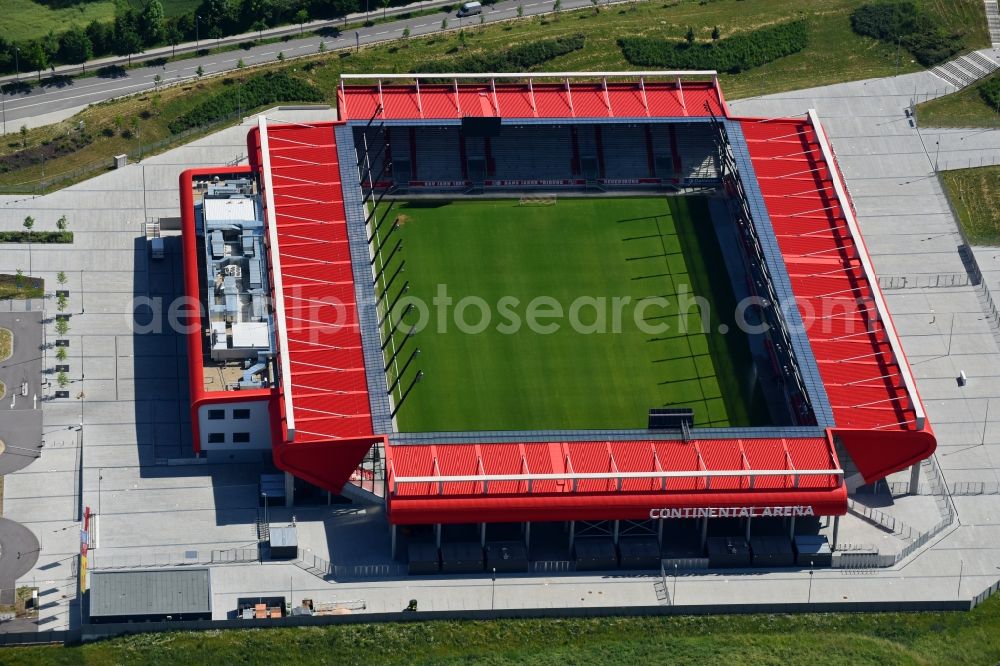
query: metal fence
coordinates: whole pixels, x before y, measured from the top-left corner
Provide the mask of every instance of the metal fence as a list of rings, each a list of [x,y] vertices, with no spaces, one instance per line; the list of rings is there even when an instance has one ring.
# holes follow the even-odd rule
[[[994,482],[983,482],[979,481],[975,482],[953,482],[950,486],[951,495],[956,496],[995,495],[1000,494],[1000,483]]]
[[[1000,164],[1000,155],[992,154],[991,155],[981,154],[978,158],[974,157],[970,157],[962,159],[942,161],[936,161],[935,166],[937,171],[942,171],[994,166]]]
[[[152,568],[247,563],[259,561],[259,550],[255,547],[201,551],[188,551],[177,553],[102,553],[93,549],[87,556],[90,569],[119,569]]]
[[[401,578],[408,575],[408,566],[396,563],[353,565],[334,565],[327,560],[302,549],[298,549],[297,558],[292,564],[324,580],[339,581],[354,579]]]
[[[874,507],[869,507],[859,503],[852,499],[848,499],[848,509],[853,513],[862,517],[872,523],[887,530],[901,538],[909,540],[916,538],[920,535],[920,531],[900,520]]]
[[[975,608],[1000,590],[1000,581],[997,581],[981,592],[974,597],[973,598],[970,603],[970,610]]]
[[[536,561],[532,562],[532,573],[562,573],[575,571],[575,562],[567,560],[551,560],[549,561]]]
[[[946,274],[934,274],[899,276],[880,276],[878,280],[880,288],[885,291],[892,290],[931,288],[945,288],[964,287],[972,284],[972,279],[967,273],[950,273]]]

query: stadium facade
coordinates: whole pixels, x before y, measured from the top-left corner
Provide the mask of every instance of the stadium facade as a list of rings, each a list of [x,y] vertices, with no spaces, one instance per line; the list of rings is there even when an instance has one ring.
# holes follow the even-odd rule
[[[760,119],[731,117],[714,71],[342,76],[336,123],[272,124],[262,117],[248,135],[249,165],[191,169],[180,175],[186,295],[200,304],[188,337],[194,445],[199,452],[270,451],[277,468],[332,493],[360,479],[384,498],[390,525],[417,525],[615,521],[632,520],[842,516],[850,491],[910,467],[915,484],[920,461],[934,453],[935,440],[869,258],[835,154],[814,111],[800,118]],[[446,197],[538,192],[579,195],[608,193],[678,194],[705,191],[723,202],[746,270],[740,294],[756,297],[756,315],[768,331],[757,340],[784,416],[761,428],[697,428],[684,421],[651,430],[397,433],[394,417],[420,379],[419,363],[401,370],[391,359],[390,309],[406,290],[405,276],[386,289],[385,258],[394,224],[376,214],[384,197],[430,193]]]

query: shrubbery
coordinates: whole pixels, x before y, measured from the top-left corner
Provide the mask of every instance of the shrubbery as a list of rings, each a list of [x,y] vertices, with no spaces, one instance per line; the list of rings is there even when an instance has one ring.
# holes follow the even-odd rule
[[[992,109],[1000,109],[1000,78],[995,77],[981,84],[978,88],[981,97]]]
[[[584,48],[585,37],[582,33],[561,38],[536,41],[516,46],[502,52],[471,55],[424,63],[416,66],[412,71],[426,73],[462,72],[475,73],[515,71],[522,71],[544,63],[557,57]]]
[[[808,25],[802,20],[779,24],[732,36],[722,40],[704,44],[672,41],[648,37],[622,37],[618,42],[625,58],[633,65],[679,69],[711,69],[734,73],[762,65],[803,50],[808,42]]]
[[[40,244],[63,243],[73,243],[73,232],[69,231],[40,231],[36,232],[22,231],[4,231],[0,233],[0,242],[9,243],[36,243]]]
[[[897,43],[909,51],[923,66],[932,66],[944,61],[964,48],[962,35],[945,32],[920,10],[914,2],[906,0],[899,2],[876,2],[863,5],[853,12],[851,16],[852,28],[856,33],[891,43]]]
[[[186,113],[171,121],[168,126],[172,133],[178,133],[189,128],[207,125],[220,119],[233,116],[241,108],[247,110],[275,103],[292,102],[320,102],[324,99],[321,90],[284,72],[274,72],[250,78],[238,86],[231,86],[207,99]]]

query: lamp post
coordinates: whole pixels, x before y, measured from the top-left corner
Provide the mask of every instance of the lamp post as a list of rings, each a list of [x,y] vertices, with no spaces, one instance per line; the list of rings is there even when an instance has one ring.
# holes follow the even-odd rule
[[[674,580],[672,598],[672,604],[676,606],[676,591],[678,571],[678,564],[674,562]]]
[[[19,47],[15,46],[14,48],[15,56],[16,78],[17,81],[19,81],[19,61],[18,57],[19,53]]]
[[[200,16],[196,14],[196,46],[197,48],[200,44],[199,27]]]
[[[808,594],[807,599],[807,603],[811,603],[811,592],[814,570],[813,571],[814,562],[810,559],[809,583]]]
[[[496,573],[496,569],[494,566],[492,569],[492,580],[491,603],[491,610],[495,610],[495,591]]]

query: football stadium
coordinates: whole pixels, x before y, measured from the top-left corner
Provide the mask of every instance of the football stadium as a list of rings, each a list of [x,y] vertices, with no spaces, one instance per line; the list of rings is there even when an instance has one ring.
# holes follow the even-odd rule
[[[837,548],[837,523],[855,489],[909,468],[912,486],[936,444],[859,229],[833,150],[814,111],[796,119],[731,117],[715,72],[590,72],[530,74],[344,74],[339,85],[337,122],[305,125],[261,122],[248,134],[249,165],[190,169],[180,176],[186,293],[191,301],[188,349],[195,448],[203,455],[265,453],[285,475],[284,500],[316,489],[338,494],[350,483],[384,504],[394,554],[416,572],[526,570],[538,542],[559,543],[579,568],[605,569],[681,556],[737,566],[750,563],[754,544],[791,557]]]

